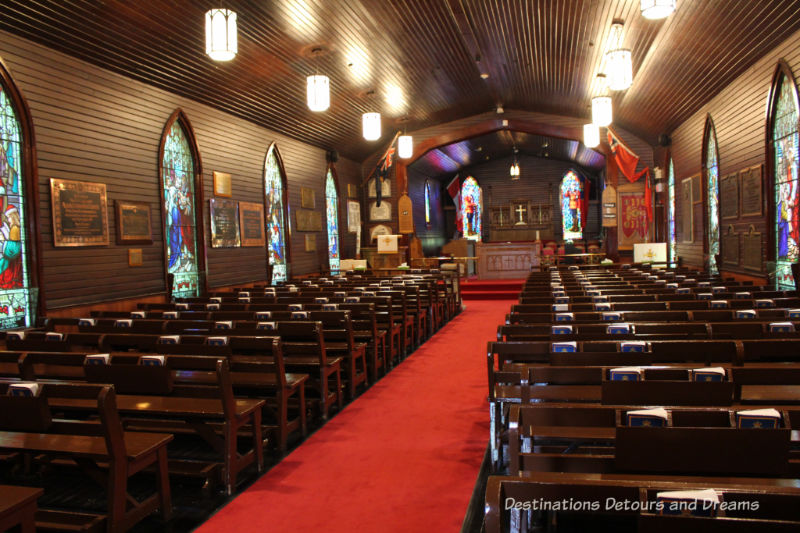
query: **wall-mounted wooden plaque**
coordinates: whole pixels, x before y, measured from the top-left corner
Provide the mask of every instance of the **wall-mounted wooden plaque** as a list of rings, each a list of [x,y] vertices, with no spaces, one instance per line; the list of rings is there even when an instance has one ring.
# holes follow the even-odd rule
[[[304,242],[305,246],[305,252],[316,252],[316,237],[317,237],[315,233],[308,233],[310,234],[305,234],[305,238]]]
[[[321,213],[317,211],[298,209],[296,212],[297,231],[322,231],[322,220]]]
[[[413,208],[411,198],[406,194],[402,194],[398,201],[398,223],[399,233],[404,234],[409,234],[414,233],[413,214]]]
[[[53,222],[54,246],[65,247],[109,245],[106,185],[101,183],[76,181],[50,178],[51,192],[51,203]]]
[[[762,212],[763,199],[762,198],[762,183],[761,166],[757,166],[740,171],[742,206],[742,216],[760,216]]]
[[[143,252],[141,248],[130,248],[128,251],[128,259],[130,267],[141,267],[143,264]]]
[[[231,174],[228,173],[213,171],[213,188],[215,196],[226,197],[230,198],[232,194]]]
[[[731,266],[738,266],[740,256],[739,235],[734,230],[733,226],[730,225],[727,232],[723,234],[721,238],[722,252],[722,260],[723,264]]]
[[[693,178],[687,178],[681,181],[680,206],[678,213],[680,231],[682,242],[686,243],[690,243],[694,241],[693,230],[693,182],[698,179],[695,177]]]
[[[212,247],[216,248],[227,247],[240,247],[240,234],[238,208],[236,201],[213,198],[209,200],[210,204],[211,238]]]
[[[356,198],[358,197],[357,190],[357,186],[353,184],[348,183],[347,186],[347,194],[348,198]]]
[[[239,202],[239,216],[241,232],[241,243],[242,247],[257,247],[265,245],[264,226],[264,208],[263,204],[248,202]]]
[[[117,230],[116,238],[117,244],[152,244],[151,214],[150,205],[146,203],[122,201],[115,201]]]
[[[762,270],[763,259],[762,248],[762,240],[761,233],[753,232],[751,228],[751,232],[743,235],[742,256],[742,265],[745,269],[761,272]]]
[[[314,189],[303,187],[300,188],[301,196],[301,207],[308,209],[315,209],[315,193]]]
[[[739,215],[739,173],[733,173],[720,179],[720,211],[722,219],[736,219]]]
[[[603,190],[602,197],[602,225],[605,227],[617,227],[617,190],[612,186],[608,186]]]

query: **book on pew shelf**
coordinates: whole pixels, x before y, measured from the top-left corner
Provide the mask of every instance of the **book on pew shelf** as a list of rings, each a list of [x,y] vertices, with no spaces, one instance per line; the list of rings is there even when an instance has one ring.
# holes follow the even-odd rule
[[[64,336],[63,333],[59,332],[47,332],[45,335],[45,341],[49,341],[54,342],[62,341]]]
[[[624,341],[620,343],[620,352],[640,352],[642,353],[646,351],[646,341]]]
[[[597,311],[607,311],[611,310],[611,304],[607,302],[602,302],[598,303],[594,303],[594,310]]]
[[[105,365],[109,363],[110,359],[110,354],[106,353],[101,353],[97,354],[91,354],[87,355],[84,359],[84,365]]]
[[[691,293],[691,289],[683,287],[681,287],[676,290],[676,294],[689,294]]]
[[[670,278],[671,279],[675,277],[675,273],[673,272],[665,272],[664,275],[666,278]]]
[[[769,333],[790,333],[795,331],[794,323],[790,322],[770,322],[769,325]]]
[[[256,313],[256,319],[259,320],[267,320],[271,318],[271,311],[259,311],[257,312]]]
[[[256,327],[257,329],[266,330],[275,330],[276,328],[276,322],[272,321],[258,321]]]
[[[629,427],[666,427],[668,424],[669,413],[663,408],[659,407],[655,408],[627,411],[626,416],[626,422]]]
[[[726,300],[711,300],[710,305],[711,309],[725,309],[729,307],[728,301]]]
[[[133,319],[145,319],[146,317],[146,312],[144,311],[132,311],[129,316]]]
[[[607,334],[628,334],[631,332],[631,328],[630,324],[626,323],[614,323],[616,324],[611,324],[606,327]]]
[[[570,300],[571,299],[567,296],[559,296],[554,298],[554,302],[557,304],[568,304]]]
[[[175,305],[175,309],[180,310],[189,310],[189,304],[185,303],[176,303]]]
[[[220,308],[220,304],[216,303],[210,303],[206,305],[206,309],[209,310],[219,310]]]
[[[295,304],[289,304],[288,306],[288,310],[291,311],[302,311],[303,309],[303,305],[298,303],[293,303]]]
[[[241,297],[241,295],[238,299],[238,302],[241,303],[250,303],[251,301],[252,300],[248,297]]]
[[[327,311],[335,311],[339,308],[337,303],[326,303],[322,305],[322,310]]]
[[[176,311],[166,311],[162,313],[162,318],[165,319],[178,319],[179,315],[180,314]]]
[[[323,282],[325,283],[322,284],[326,286],[331,286],[335,285],[335,282],[331,280]]]
[[[564,287],[563,286],[560,282],[551,282],[550,284],[551,288],[555,289],[559,289]]]
[[[7,395],[21,397],[33,397],[38,396],[40,387],[38,383],[34,382],[20,382],[16,383],[13,383],[8,386]]]
[[[573,334],[573,327],[570,325],[552,325],[551,328],[551,333],[555,335],[556,334]]]
[[[571,271],[575,270],[579,270],[579,267],[576,265],[570,265],[568,269]]]
[[[555,297],[561,297],[566,296],[566,295],[565,291],[561,290],[557,290],[552,292],[552,296]]]
[[[207,344],[210,346],[226,346],[228,343],[228,337],[222,336],[211,336],[207,338]]]
[[[712,489],[707,489],[703,490],[670,491],[658,492],[656,495],[656,509],[658,514],[663,515],[673,515],[707,517],[712,517],[716,516],[720,500],[718,493]]]
[[[376,293],[371,291],[364,291],[363,293],[362,291],[362,296],[367,297],[376,297]]]
[[[725,381],[726,375],[725,369],[721,367],[704,367],[691,370],[692,381],[699,382],[721,382]]]
[[[712,298],[712,293],[708,293],[704,292],[705,293],[699,293],[696,295],[698,300],[711,300]]]
[[[251,296],[249,291],[240,291],[238,294],[239,297],[249,297]]]
[[[114,322],[114,327],[123,328],[128,328],[132,327],[133,323],[132,319],[119,319]]]
[[[678,283],[673,282],[666,284],[666,288],[678,289]]]
[[[96,324],[96,319],[92,318],[80,318],[78,321],[78,325],[81,326],[95,326]]]
[[[608,321],[621,320],[623,315],[622,316],[622,312],[608,311],[604,312],[603,312],[601,316],[603,321]]]
[[[333,293],[333,296],[336,298],[345,298],[347,297],[347,293],[342,291],[337,291]]]
[[[712,289],[712,293],[716,294],[723,293],[727,291],[727,287],[723,286],[713,286]]]
[[[345,303],[359,303],[360,301],[360,297],[356,296],[349,296],[345,298]]]
[[[707,281],[701,281],[703,282],[698,282],[698,287],[707,288],[707,287],[711,287],[711,283]]]
[[[276,294],[276,289],[273,287],[268,287],[264,289],[264,294],[268,295],[271,294],[273,295]]]
[[[694,278],[685,278],[683,281],[688,284],[692,284],[696,282],[696,279]]]
[[[750,292],[736,292],[734,295],[735,299],[748,299],[752,298],[752,296]]]
[[[163,335],[158,337],[158,344],[180,344],[180,335]]]
[[[328,281],[328,278],[326,277],[321,277],[317,279],[321,282]]]
[[[567,341],[565,342],[553,342],[551,345],[551,349],[553,353],[570,352],[577,352],[577,342],[573,341]]]
[[[601,296],[601,291],[597,289],[586,290],[586,295],[591,296]]]
[[[663,279],[657,279],[655,282],[655,284],[660,285],[666,285],[667,281]]]
[[[214,329],[224,330],[228,330],[233,328],[233,321],[216,321],[214,325]]]
[[[569,307],[570,306],[566,303],[557,303],[552,306],[552,310],[555,312],[564,312],[568,311]]]
[[[296,287],[289,287],[288,290],[291,293],[295,293],[299,292],[299,289]]]
[[[647,279],[651,281],[655,281],[658,280],[658,276],[654,275],[649,275],[648,274]]]
[[[312,281],[310,280],[304,280],[303,279],[302,284],[308,286],[312,284]]]
[[[770,308],[775,306],[774,301],[771,299],[756,299],[755,302],[757,308]]]
[[[308,312],[302,311],[294,311],[290,314],[291,319],[307,319],[308,317]]]
[[[619,367],[617,368],[613,368],[609,370],[609,380],[614,381],[642,381],[644,378],[644,370],[640,367]]]
[[[741,429],[776,429],[780,427],[781,415],[776,409],[769,408],[765,409],[757,409],[736,411],[736,415],[737,427]]]
[[[574,320],[574,314],[572,313],[556,313],[555,317],[557,322],[568,322]]]
[[[162,355],[144,355],[139,358],[138,364],[144,366],[157,366],[161,367],[165,366],[166,357]]]
[[[674,275],[675,279],[679,281],[684,281],[686,278],[686,276],[684,275]]]
[[[314,302],[323,304],[328,303],[329,299],[326,297],[315,297]]]
[[[220,297],[211,297],[210,299],[209,297],[209,302],[214,303],[222,303],[222,298]]]
[[[752,319],[757,317],[757,312],[753,309],[737,309],[734,316],[738,319]]]
[[[786,313],[788,318],[800,318],[800,309],[788,309]]]

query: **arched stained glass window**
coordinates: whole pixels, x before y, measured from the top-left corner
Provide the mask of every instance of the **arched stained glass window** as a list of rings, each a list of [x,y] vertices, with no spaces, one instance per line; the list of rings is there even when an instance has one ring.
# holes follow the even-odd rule
[[[284,192],[284,178],[276,147],[274,143],[269,149],[265,160],[264,175],[264,183],[267,249],[269,263],[272,267],[272,278],[271,283],[287,280],[287,261]]]
[[[719,204],[719,166],[715,128],[709,116],[706,127],[705,144],[705,162],[707,194],[708,224],[708,239],[709,273],[718,274],[718,266],[716,260],[716,256],[720,251]]]
[[[482,232],[482,191],[476,180],[470,176],[463,182],[461,190],[461,204],[463,224],[463,234],[464,238],[480,241]]]
[[[778,92],[773,104],[770,137],[772,152],[774,173],[775,203],[776,281],[779,289],[795,289],[795,284],[791,270],[791,264],[797,262],[800,257],[800,224],[798,204],[798,154],[799,144],[797,91],[790,72],[780,72],[778,85],[774,90]]]
[[[667,207],[668,211],[667,225],[667,229],[669,249],[669,262],[674,263],[677,257],[677,244],[676,237],[675,214],[676,205],[675,194],[675,178],[673,161],[671,157],[668,162],[668,166],[667,170],[668,176],[668,203]]]
[[[326,177],[325,185],[328,245],[329,265],[332,273],[338,273],[340,262],[340,254],[338,220],[338,193],[335,180],[331,169],[329,167]]]
[[[565,240],[578,239],[582,239],[582,214],[581,210],[583,195],[583,184],[575,172],[570,170],[564,176],[561,182],[560,189],[561,206],[563,237]]]
[[[167,272],[174,276],[172,295],[177,298],[198,296],[200,292],[199,265],[197,239],[196,192],[196,160],[183,122],[182,113],[177,113],[171,119],[165,131],[161,161],[161,176],[163,192]]]
[[[30,294],[30,282],[25,201],[25,170],[23,166],[22,147],[23,143],[22,128],[18,114],[8,88],[0,81],[0,202],[0,263],[0,329],[26,327],[32,325],[32,313],[35,303]]]
[[[426,179],[424,187],[424,199],[425,215],[425,219],[426,225],[430,225],[430,184]]]

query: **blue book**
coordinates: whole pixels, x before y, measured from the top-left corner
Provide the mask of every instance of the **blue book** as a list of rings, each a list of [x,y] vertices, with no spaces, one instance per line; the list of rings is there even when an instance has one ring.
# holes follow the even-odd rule
[[[769,324],[769,333],[790,333],[795,331],[794,323],[790,322],[773,322]]]
[[[233,328],[233,321],[216,321],[214,327],[215,329],[222,330],[229,330]]]
[[[676,290],[676,294],[690,294],[691,292],[691,288],[681,287],[677,289]]]
[[[180,335],[163,335],[158,338],[158,344],[180,344]]]
[[[758,299],[755,301],[757,309],[758,308],[770,308],[775,306],[774,301],[770,299]]]
[[[568,303],[557,303],[552,306],[552,310],[555,312],[564,312],[568,311],[569,307]]]
[[[259,321],[261,322],[257,322],[256,328],[262,330],[275,330],[276,328],[276,322],[272,321]]]
[[[750,292],[736,292],[735,295],[735,299],[750,299],[752,296]]]
[[[572,352],[577,352],[577,342],[573,341],[568,341],[566,342],[555,342],[551,344],[551,349],[553,353]]]
[[[206,304],[206,309],[209,310],[219,310],[220,308],[220,304],[216,303],[208,303],[210,304]]]
[[[259,320],[267,320],[271,319],[271,312],[269,311],[260,311],[256,312],[256,319]]]
[[[57,342],[63,340],[64,334],[60,332],[47,332],[45,335],[45,341]]]
[[[646,351],[646,341],[625,341],[620,343],[620,351],[625,353],[632,352],[637,352],[642,353]]]
[[[345,298],[345,303],[359,303],[360,301],[360,297],[356,296],[349,296]]]
[[[735,317],[738,319],[752,319],[757,317],[757,312],[753,309],[739,309],[735,311]]]
[[[594,303],[594,310],[597,311],[610,311],[611,309],[611,304],[607,302],[603,302],[599,303]]]
[[[220,336],[212,336],[207,338],[207,344],[210,346],[226,346],[228,343],[228,337]]]
[[[789,309],[788,311],[787,309],[787,314],[788,318],[800,318],[800,309]]]
[[[7,393],[9,396],[24,397],[34,397],[38,395],[39,391],[39,384],[34,382],[19,382],[17,383],[13,383],[8,385]]]
[[[178,319],[179,315],[180,314],[176,311],[166,311],[162,313],[162,318],[167,320],[172,319]]]
[[[737,427],[741,429],[776,429],[780,427],[781,415],[776,409],[755,409],[753,410],[745,410],[736,412]]]
[[[134,311],[130,313],[130,317],[133,319],[142,319],[146,318],[146,312],[144,311]]]
[[[84,360],[84,365],[104,365],[109,363],[110,358],[110,354],[106,353],[101,354],[91,354],[86,356]]]
[[[97,325],[96,324],[96,319],[92,318],[80,318],[78,321],[78,325],[81,326],[89,327]]]
[[[609,380],[614,381],[642,381],[644,378],[644,370],[640,367],[620,367],[618,368],[613,368],[609,370]]]
[[[574,314],[572,313],[557,313],[555,316],[557,322],[568,322],[573,320],[574,318]]]
[[[302,311],[303,307],[303,305],[301,304],[289,304],[288,306],[288,310],[291,311]]]
[[[711,308],[714,309],[724,309],[729,307],[728,301],[726,300],[712,300],[710,303]]]
[[[702,281],[704,282],[698,282],[697,286],[699,287],[706,288],[711,286],[710,282],[706,281]]]
[[[712,293],[716,294],[723,293],[727,291],[727,288],[724,286],[716,286],[712,287]]]
[[[143,366],[165,366],[165,356],[161,355],[146,355],[140,357],[138,363]]]
[[[338,304],[336,303],[326,303],[322,305],[322,310],[329,311],[334,311],[338,310]]]
[[[551,327],[551,333],[555,335],[556,334],[573,334],[573,327],[570,325],[555,325]]]
[[[678,283],[673,282],[666,284],[666,288],[678,289]]]
[[[621,312],[603,312],[601,316],[603,321],[610,321],[621,320],[623,316]]]
[[[567,304],[570,302],[570,298],[567,296],[560,296],[554,298],[554,302],[557,304]]]
[[[711,294],[713,293],[698,293],[697,295],[697,299],[700,300],[711,300],[713,295]]]
[[[130,319],[119,319],[114,322],[114,327],[123,328],[128,328],[132,327],[132,320]]]
[[[320,303],[324,304],[329,302],[327,301],[330,300],[326,297],[315,297],[314,302],[316,303]]]
[[[607,326],[606,330],[607,334],[613,335],[614,334],[630,334],[631,330],[630,324],[624,323],[618,323]]]
[[[291,319],[307,319],[308,317],[308,312],[302,311],[294,311],[290,314]]]
[[[726,375],[724,368],[720,367],[705,367],[701,368],[693,369],[691,371],[692,380],[696,382],[721,382],[725,381]]]
[[[628,411],[626,414],[626,421],[628,426],[633,427],[666,427],[668,423],[669,414],[664,408],[654,408],[652,409],[647,409]]]

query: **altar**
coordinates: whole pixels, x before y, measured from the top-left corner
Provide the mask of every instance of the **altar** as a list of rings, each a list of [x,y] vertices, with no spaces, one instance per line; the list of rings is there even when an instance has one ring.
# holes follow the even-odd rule
[[[503,243],[497,242],[479,242],[476,247],[476,251],[478,267],[477,272],[479,279],[503,279],[526,278],[531,271],[532,267],[538,270],[540,262],[541,248],[541,242],[507,242]]]

